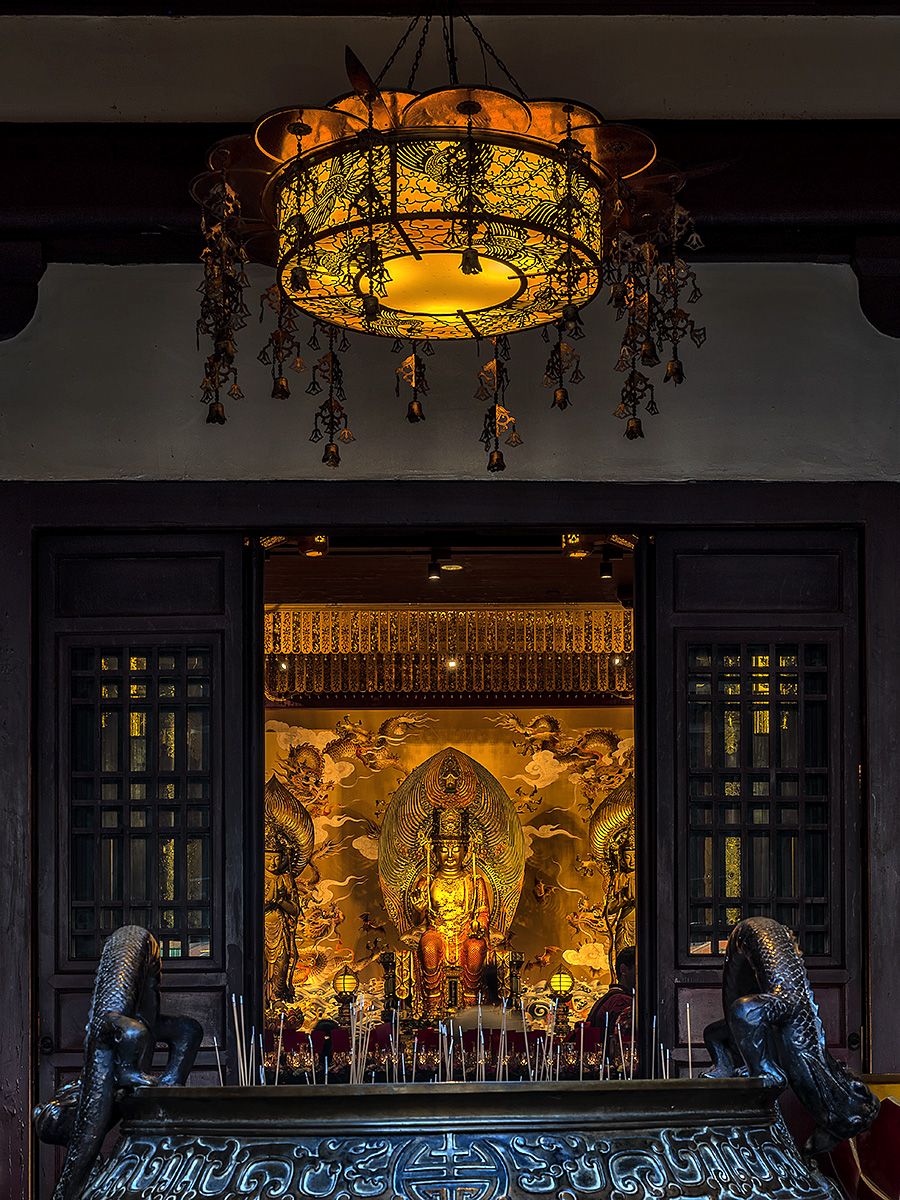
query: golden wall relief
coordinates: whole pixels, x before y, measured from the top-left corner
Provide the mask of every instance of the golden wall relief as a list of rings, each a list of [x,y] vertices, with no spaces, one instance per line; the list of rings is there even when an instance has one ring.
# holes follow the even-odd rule
[[[339,1015],[332,980],[344,965],[353,969],[366,996],[383,996],[382,954],[393,951],[398,996],[408,1017],[423,1021],[450,1007],[462,1007],[479,994],[510,996],[517,967],[529,1020],[540,1021],[548,1006],[547,982],[552,969],[564,962],[576,979],[572,1002],[576,1019],[609,983],[615,952],[634,941],[634,839],[632,711],[624,706],[500,712],[497,708],[459,709],[269,710],[266,728],[265,997],[270,1023],[285,1013],[286,1028],[310,1030],[320,1018]]]

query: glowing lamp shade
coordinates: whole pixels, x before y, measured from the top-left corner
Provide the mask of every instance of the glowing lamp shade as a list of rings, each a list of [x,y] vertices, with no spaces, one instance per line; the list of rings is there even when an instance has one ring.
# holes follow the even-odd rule
[[[386,107],[369,136],[350,97],[325,110],[291,110],[265,117],[256,130],[256,146],[281,165],[270,177],[261,200],[265,216],[278,232],[278,278],[296,306],[322,321],[385,336],[419,339],[494,337],[558,319],[566,302],[583,307],[600,289],[602,261],[616,216],[609,182],[614,172],[598,158],[601,121],[574,130],[589,114],[563,102],[536,102],[534,114],[527,104],[495,89],[455,87],[407,100],[408,94],[382,92]],[[603,127],[620,169],[644,168],[656,154],[651,139],[630,129],[615,142]],[[378,297],[377,317],[364,312],[363,297]]]
[[[564,967],[560,966],[554,972],[550,979],[549,986],[551,993],[559,999],[567,997],[574,987],[574,978],[570,972]]]
[[[348,999],[354,995],[358,989],[359,983],[357,975],[345,964],[335,975],[333,981],[333,988],[338,997],[343,1000]]]

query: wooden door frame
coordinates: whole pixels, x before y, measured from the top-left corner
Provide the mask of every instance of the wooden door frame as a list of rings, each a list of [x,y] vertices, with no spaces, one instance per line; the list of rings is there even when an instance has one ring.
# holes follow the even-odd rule
[[[860,529],[863,557],[861,597],[864,605],[863,738],[863,761],[867,766],[863,836],[868,843],[866,914],[869,958],[878,965],[879,987],[869,998],[873,1071],[895,1070],[900,1060],[900,1027],[895,1018],[895,996],[900,993],[900,972],[894,936],[900,832],[891,804],[900,791],[900,757],[896,753],[900,723],[900,639],[893,580],[900,553],[900,483],[770,483],[731,481],[617,484],[493,479],[482,481],[381,481],[169,482],[121,481],[0,483],[0,571],[4,599],[0,649],[0,746],[0,800],[9,845],[15,846],[20,869],[0,877],[0,920],[5,931],[4,959],[21,967],[0,974],[0,1010],[5,1014],[5,1052],[0,1061],[0,1095],[5,1113],[0,1128],[0,1192],[11,1195],[29,1195],[32,1152],[29,1122],[38,1031],[34,1019],[31,943],[38,920],[34,871],[31,764],[36,736],[32,693],[33,545],[38,531],[233,530],[248,534],[314,526],[338,529],[386,528],[535,527],[558,528],[581,524],[639,531],[682,526],[725,526],[855,526]]]

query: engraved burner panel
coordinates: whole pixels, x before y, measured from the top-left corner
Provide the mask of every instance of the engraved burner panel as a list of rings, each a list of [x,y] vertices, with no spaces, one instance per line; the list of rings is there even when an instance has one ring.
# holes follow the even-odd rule
[[[149,1105],[140,1097],[112,1154],[84,1191],[83,1200],[168,1200],[175,1197],[214,1197],[218,1200],[267,1200],[276,1197],[317,1200],[526,1200],[562,1195],[569,1200],[656,1200],[668,1196],[715,1200],[838,1200],[838,1193],[825,1178],[802,1161],[782,1125],[752,1102],[743,1116],[723,1090],[722,1114],[710,1111],[688,1114],[692,1097],[683,1083],[674,1109],[671,1085],[661,1085],[658,1105],[644,1103],[639,1121],[620,1087],[607,1114],[585,1112],[584,1124],[569,1110],[561,1127],[552,1114],[560,1105],[531,1105],[528,1085],[521,1086],[522,1107],[499,1095],[495,1113],[488,1118],[485,1097],[472,1096],[472,1117],[462,1125],[453,1097],[421,1097],[414,1109],[394,1095],[383,1095],[382,1115],[397,1107],[388,1129],[372,1130],[369,1117],[353,1114],[353,1108],[366,1109],[368,1097],[348,1093],[343,1106],[347,1115],[301,1113],[295,1096],[285,1096],[285,1109],[244,1089],[203,1089],[203,1116],[168,1115],[165,1100]],[[283,1088],[286,1094],[310,1089]]]

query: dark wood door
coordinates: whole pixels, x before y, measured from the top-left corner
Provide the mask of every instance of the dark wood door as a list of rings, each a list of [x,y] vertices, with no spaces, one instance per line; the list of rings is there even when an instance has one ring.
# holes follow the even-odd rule
[[[862,1027],[860,776],[860,635],[858,615],[858,549],[856,533],[839,530],[699,530],[661,532],[655,539],[654,653],[648,676],[652,783],[644,796],[645,837],[656,894],[648,897],[642,930],[652,970],[643,972],[645,1012],[657,1012],[664,1044],[672,1049],[679,1072],[686,1073],[688,1054],[687,1019],[690,1005],[692,1065],[707,1061],[701,1037],[705,1024],[721,1016],[721,966],[729,929],[744,916],[771,916],[793,929],[801,946],[832,1052],[860,1068]]]
[[[85,1024],[96,966],[105,935],[125,923],[150,927],[161,945],[164,1009],[198,1017],[206,1032],[191,1080],[209,1084],[217,1079],[214,1037],[226,1069],[231,1059],[227,1020],[231,994],[244,992],[244,773],[243,539],[238,535],[138,534],[123,536],[54,536],[41,539],[38,556],[38,772],[37,776],[39,1100],[80,1071]],[[60,1163],[57,1151],[42,1153],[40,1195],[49,1196]]]

